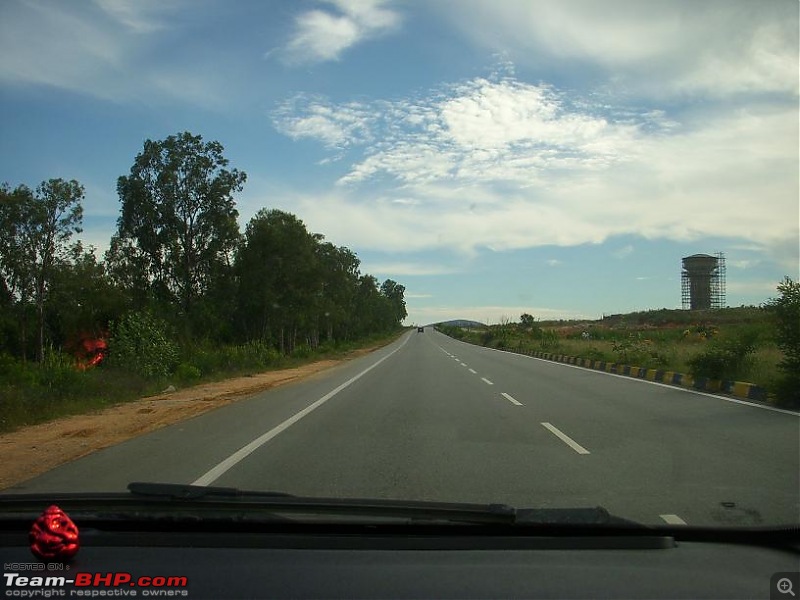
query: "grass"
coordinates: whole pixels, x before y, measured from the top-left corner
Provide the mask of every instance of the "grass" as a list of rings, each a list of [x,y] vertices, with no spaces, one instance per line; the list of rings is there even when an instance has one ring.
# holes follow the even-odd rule
[[[470,343],[514,351],[537,351],[648,368],[653,368],[693,374],[699,355],[722,353],[725,348],[741,347],[744,340],[752,340],[752,348],[745,351],[744,357],[739,363],[729,360],[724,378],[756,384],[773,393],[777,388],[782,375],[777,365],[784,356],[775,343],[775,326],[767,311],[753,306],[705,311],[662,310],[609,316],[597,321],[561,321],[537,322],[531,327],[508,323],[477,329],[441,328],[447,334]]]
[[[64,416],[89,413],[116,404],[155,394],[171,385],[181,387],[284,368],[299,366],[320,360],[339,358],[354,350],[388,342],[397,337],[397,331],[337,344],[321,345],[318,349],[300,348],[293,356],[284,356],[256,344],[211,347],[202,345],[184,350],[181,363],[169,377],[147,378],[122,369],[102,366],[84,371],[77,370],[71,356],[51,351],[41,365],[31,362],[24,363],[7,355],[0,355],[0,433],[10,432],[21,427],[42,423]]]

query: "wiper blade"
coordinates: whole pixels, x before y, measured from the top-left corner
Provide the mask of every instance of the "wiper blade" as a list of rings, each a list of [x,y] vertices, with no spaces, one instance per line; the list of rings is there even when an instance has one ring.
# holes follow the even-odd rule
[[[134,495],[150,497],[157,497],[163,499],[186,500],[194,500],[204,498],[233,498],[245,499],[281,497],[294,497],[289,493],[271,491],[243,491],[233,487],[200,486],[184,484],[153,483],[147,482],[130,482],[127,487],[128,491]]]
[[[273,512],[309,513],[319,515],[337,515],[411,518],[418,521],[438,521],[479,524],[500,524],[533,526],[566,525],[641,526],[638,523],[612,515],[603,507],[577,508],[520,509],[504,504],[475,504],[375,499],[301,497],[286,493],[273,491],[247,491],[229,487],[211,487],[190,485],[134,482],[128,485],[128,490],[135,495],[181,500],[230,500],[243,502],[269,500],[265,505]]]
[[[304,497],[277,491],[242,490],[238,488],[143,482],[133,482],[128,485],[128,493],[73,493],[0,495],[0,512],[12,512],[40,506],[44,503],[59,503],[63,508],[97,516],[113,514],[123,519],[127,515],[143,518],[177,518],[181,515],[210,519],[289,520],[297,522],[350,522],[389,523],[399,521],[406,524],[499,525],[537,528],[586,526],[596,528],[621,526],[625,528],[642,528],[641,524],[610,515],[603,507],[583,508],[519,509],[503,504],[479,504],[390,499]]]
[[[266,509],[273,513],[305,514],[319,517],[336,516],[354,517],[397,518],[421,521],[438,521],[481,524],[514,523],[516,516],[515,508],[501,504],[476,504],[382,499],[304,497],[276,491],[254,491],[228,487],[203,486],[141,482],[131,482],[127,489],[134,495],[149,499],[191,501],[199,504],[228,502],[234,505],[245,504]]]

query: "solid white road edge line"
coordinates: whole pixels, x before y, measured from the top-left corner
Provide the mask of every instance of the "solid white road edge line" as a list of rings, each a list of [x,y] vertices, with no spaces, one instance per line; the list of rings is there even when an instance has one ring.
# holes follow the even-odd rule
[[[206,486],[212,483],[237,464],[260,447],[284,431],[336,395],[403,348],[410,337],[406,337],[405,341],[397,348],[365,369],[349,379],[307,407],[275,427],[244,446],[194,481],[190,485]]]
[[[674,514],[663,514],[658,516],[666,522],[666,523],[674,525],[686,525],[687,523],[680,517]]]
[[[518,406],[522,406],[522,403],[521,403],[515,399],[510,395],[504,392],[500,394],[512,403]]]
[[[542,422],[541,425],[543,426],[569,446],[579,454],[590,454],[590,452],[583,447],[550,423]]]
[[[486,384],[491,385],[495,385],[491,381],[484,377],[481,378]]]

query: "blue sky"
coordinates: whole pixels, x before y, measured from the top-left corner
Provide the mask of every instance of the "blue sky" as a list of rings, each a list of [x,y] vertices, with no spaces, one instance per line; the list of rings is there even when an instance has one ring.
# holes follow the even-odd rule
[[[248,173],[248,183],[237,199],[241,226],[262,206],[296,213],[311,230],[358,252],[364,271],[405,284],[410,323],[465,318],[494,322],[528,312],[540,318],[595,318],[607,313],[680,306],[680,258],[694,253],[726,252],[728,305],[758,304],[775,294],[775,285],[787,274],[797,279],[799,266],[798,161],[798,3],[794,0],[747,1],[523,0],[340,1],[116,0],[4,0],[0,5],[0,181],[33,186],[51,177],[76,178],[86,187],[83,241],[105,251],[120,209],[115,180],[128,172],[145,139],[159,139],[184,130],[221,142],[232,165]]]

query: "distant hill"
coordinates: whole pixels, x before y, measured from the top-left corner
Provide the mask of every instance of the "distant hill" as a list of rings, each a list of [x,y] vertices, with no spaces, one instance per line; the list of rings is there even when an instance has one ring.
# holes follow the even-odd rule
[[[470,328],[487,327],[484,323],[479,322],[470,320],[458,319],[437,323],[440,325],[444,325],[456,327],[466,327]]]

